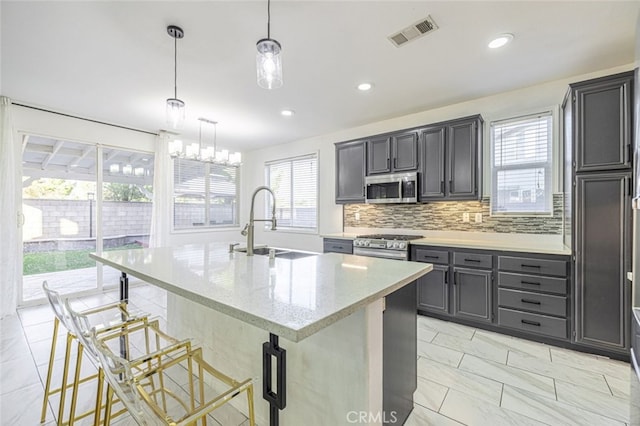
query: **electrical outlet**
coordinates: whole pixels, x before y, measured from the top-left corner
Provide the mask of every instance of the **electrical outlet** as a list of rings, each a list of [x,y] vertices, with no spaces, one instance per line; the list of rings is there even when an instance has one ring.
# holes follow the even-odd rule
[[[361,213],[357,212],[353,215],[355,216],[355,220],[358,221],[360,220],[360,214]]]
[[[463,213],[462,217],[462,221],[465,222],[469,222],[470,219],[469,214],[470,213],[466,212],[464,213]]]
[[[476,213],[475,216],[475,223],[482,223],[482,213]]]

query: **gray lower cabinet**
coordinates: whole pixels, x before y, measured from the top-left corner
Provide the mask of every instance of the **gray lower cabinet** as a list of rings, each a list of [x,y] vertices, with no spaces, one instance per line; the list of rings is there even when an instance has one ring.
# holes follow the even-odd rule
[[[417,310],[449,315],[475,321],[492,322],[492,254],[459,252],[420,246],[413,246],[411,254],[411,260],[435,264],[433,270],[418,280]]]
[[[568,256],[536,255],[511,255],[507,253],[498,256],[498,325],[504,327],[542,336],[567,340],[569,336],[570,313],[571,313],[568,294],[568,284],[570,273]]]
[[[492,270],[487,270],[453,267],[453,315],[459,317],[477,321],[492,322]]]
[[[475,325],[496,331],[501,331],[545,341],[570,341],[572,320],[571,289],[571,256],[500,251],[477,250],[417,245],[412,245],[410,260],[434,264],[433,270],[418,280],[417,308],[419,312]]]
[[[576,342],[598,348],[628,353],[629,345],[630,289],[626,282],[625,272],[630,270],[631,216],[630,198],[631,172],[600,172],[587,174],[576,175],[575,199],[575,226],[574,230],[575,246],[576,304]]]
[[[354,141],[336,144],[336,177],[335,200],[337,204],[354,203],[363,203],[365,198],[364,189],[364,182],[366,159],[366,141]]]
[[[434,265],[431,272],[418,279],[418,309],[446,314],[449,313],[449,265]]]

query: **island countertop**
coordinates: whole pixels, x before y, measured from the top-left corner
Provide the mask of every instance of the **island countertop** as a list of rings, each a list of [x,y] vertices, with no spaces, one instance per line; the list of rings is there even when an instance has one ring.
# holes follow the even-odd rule
[[[228,243],[210,243],[158,248],[107,251],[99,255],[93,253],[89,255],[100,262],[178,295],[292,341],[297,342],[325,328],[341,319],[413,281],[432,270],[431,264],[332,253],[322,254],[291,260],[257,255],[250,257],[241,252],[228,253]]]

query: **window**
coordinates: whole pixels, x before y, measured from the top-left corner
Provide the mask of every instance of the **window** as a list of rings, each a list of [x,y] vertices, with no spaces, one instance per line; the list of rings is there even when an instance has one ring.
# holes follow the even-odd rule
[[[525,215],[552,214],[552,186],[551,182],[552,166],[552,112],[546,112],[539,114],[491,123],[492,159],[491,167],[492,171],[492,185],[491,214],[514,214]]]
[[[305,230],[317,230],[318,175],[317,154],[313,154],[290,159],[280,160],[267,163],[265,168],[266,178],[266,184],[276,193],[276,212],[278,228],[285,228]],[[270,217],[272,206],[272,197],[267,197],[268,203],[265,217]]]
[[[174,176],[173,217],[174,229],[191,229],[197,227],[225,227],[238,225],[237,199],[238,189],[237,167],[207,163],[191,160],[176,158],[174,162]]]

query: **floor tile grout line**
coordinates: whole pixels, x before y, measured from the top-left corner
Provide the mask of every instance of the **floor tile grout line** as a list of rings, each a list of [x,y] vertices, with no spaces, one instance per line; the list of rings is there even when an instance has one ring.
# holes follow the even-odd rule
[[[451,388],[447,387],[447,390],[443,399],[438,408],[437,413],[441,414],[440,413],[440,411],[442,408]]]
[[[602,375],[611,395],[615,397],[617,395],[614,395],[613,390],[612,390],[610,385],[607,379],[607,378],[606,374],[602,374]]]

